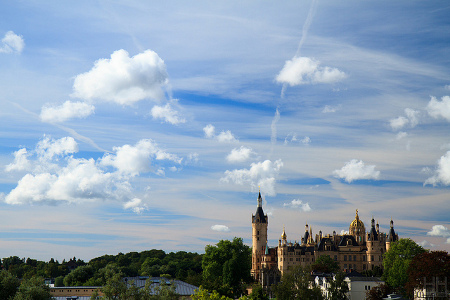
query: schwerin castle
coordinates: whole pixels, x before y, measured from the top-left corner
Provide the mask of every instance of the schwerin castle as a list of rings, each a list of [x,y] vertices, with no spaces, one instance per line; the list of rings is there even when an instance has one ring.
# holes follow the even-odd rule
[[[370,230],[366,232],[365,225],[359,218],[357,209],[355,218],[350,224],[348,234],[338,234],[334,231],[332,235],[323,235],[321,231],[314,236],[311,228],[306,223],[304,235],[298,243],[287,242],[287,236],[284,229],[276,247],[268,247],[267,239],[268,217],[263,211],[261,193],[259,193],[256,213],[252,217],[252,266],[251,273],[254,279],[266,287],[278,282],[283,274],[296,266],[306,267],[312,265],[321,255],[327,255],[339,264],[340,268],[344,271],[353,270],[359,272],[367,270],[372,270],[376,267],[382,268],[382,255],[389,250],[390,244],[398,240],[398,236],[394,230],[392,218],[390,222],[390,229],[388,234],[380,232],[378,223],[372,218]]]

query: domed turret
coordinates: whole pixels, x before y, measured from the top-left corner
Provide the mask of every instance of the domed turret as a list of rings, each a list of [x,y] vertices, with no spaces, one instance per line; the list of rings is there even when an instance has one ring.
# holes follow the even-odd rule
[[[359,219],[358,210],[356,210],[356,214],[355,218],[351,223],[349,227],[349,231],[350,235],[353,235],[358,243],[359,244],[364,243],[365,241],[365,227],[363,222]]]

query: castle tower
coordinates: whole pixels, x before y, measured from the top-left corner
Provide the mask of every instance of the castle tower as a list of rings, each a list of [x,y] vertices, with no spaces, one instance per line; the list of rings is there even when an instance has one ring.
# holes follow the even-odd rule
[[[392,217],[390,223],[390,228],[386,241],[386,250],[387,252],[390,248],[391,244],[392,243],[398,240],[398,235],[395,233],[394,228],[394,223],[392,219]]]
[[[267,243],[267,239],[268,217],[264,213],[262,207],[262,199],[260,191],[257,201],[257,209],[255,215],[252,215],[252,266],[251,273],[253,277],[256,281],[260,281],[261,268],[262,262],[262,257],[265,252]]]
[[[366,236],[364,223],[359,219],[358,210],[356,210],[356,214],[355,218],[351,223],[349,227],[349,234],[354,236],[358,244],[361,245],[365,243],[365,234]]]

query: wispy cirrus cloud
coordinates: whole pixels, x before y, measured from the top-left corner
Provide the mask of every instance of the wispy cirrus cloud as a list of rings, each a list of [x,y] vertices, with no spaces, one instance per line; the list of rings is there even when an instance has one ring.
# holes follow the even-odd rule
[[[378,179],[380,175],[380,171],[375,170],[376,165],[367,165],[361,160],[353,159],[346,163],[341,169],[333,171],[333,175],[338,178],[342,179],[349,183],[350,183],[356,180],[369,179],[374,179],[374,180]]]

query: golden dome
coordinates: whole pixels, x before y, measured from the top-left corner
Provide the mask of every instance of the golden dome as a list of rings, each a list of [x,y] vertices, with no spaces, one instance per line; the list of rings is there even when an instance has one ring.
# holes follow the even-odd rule
[[[359,218],[358,214],[358,210],[356,210],[356,214],[355,219],[351,222],[350,227],[350,233],[355,230],[358,229],[362,230],[361,229],[365,230],[365,228],[364,224]]]
[[[283,232],[281,236],[282,241],[283,240],[286,240],[287,236],[285,232],[285,229],[283,225]]]

